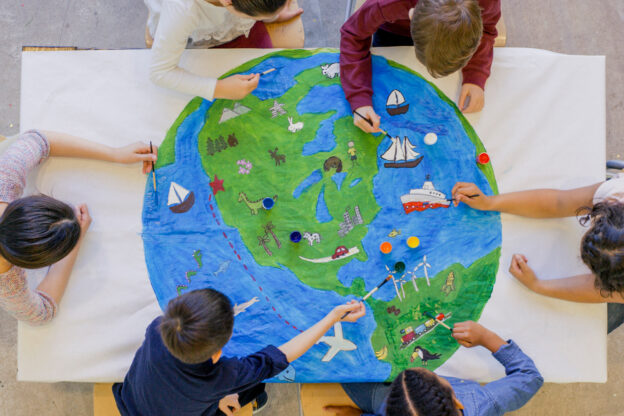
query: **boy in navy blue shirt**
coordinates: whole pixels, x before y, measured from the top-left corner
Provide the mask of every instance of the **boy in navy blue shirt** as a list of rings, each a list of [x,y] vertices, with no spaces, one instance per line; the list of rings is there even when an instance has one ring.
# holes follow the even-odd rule
[[[221,358],[222,349],[231,337],[234,319],[232,304],[226,296],[212,289],[202,289],[190,292],[171,300],[164,315],[155,319],[147,328],[144,342],[137,352],[123,383],[113,384],[113,391],[118,408],[123,416],[148,415],[232,415],[231,407],[237,409],[256,399],[260,407],[266,403],[263,380],[278,374],[315,344],[325,333],[349,311],[344,321],[354,322],[366,313],[363,304],[353,301],[348,304],[337,306],[321,321],[278,348],[270,345],[251,355],[241,358]]]

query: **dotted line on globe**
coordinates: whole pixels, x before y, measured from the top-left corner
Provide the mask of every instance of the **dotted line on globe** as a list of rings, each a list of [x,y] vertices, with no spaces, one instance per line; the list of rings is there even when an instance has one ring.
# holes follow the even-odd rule
[[[243,266],[246,272],[257,285],[259,290],[264,293],[263,289],[249,270],[247,265],[243,262],[241,256],[237,252],[233,244],[229,239],[226,233],[223,230],[222,234],[228,243],[228,244],[236,256],[238,260]],[[276,316],[281,320],[287,325],[300,332],[304,332],[298,328],[285,319],[277,310],[272,304],[268,296],[264,295],[265,300],[268,302]],[[213,217],[219,226],[220,222],[216,216],[211,202],[212,198],[212,195],[209,195],[209,206]]]

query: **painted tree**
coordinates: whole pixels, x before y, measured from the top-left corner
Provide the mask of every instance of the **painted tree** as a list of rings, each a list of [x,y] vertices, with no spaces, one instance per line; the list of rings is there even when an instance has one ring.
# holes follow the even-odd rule
[[[236,134],[230,134],[228,137],[228,144],[230,147],[234,147],[238,145],[238,141],[235,135]]]
[[[282,248],[281,247],[281,243],[280,241],[274,233],[273,231],[275,227],[270,220],[264,227],[265,232],[266,234],[270,234],[273,238],[274,239],[278,249]]]
[[[219,137],[215,142],[215,149],[217,152],[221,152],[223,150],[227,149],[228,147],[223,136],[219,136]]]
[[[256,237],[258,238],[259,245],[262,246],[267,254],[267,255],[272,256],[272,253],[266,244],[270,241],[269,236],[268,238],[267,234],[262,235],[264,236],[260,236]]]
[[[215,152],[215,147],[214,143],[211,138],[208,137],[207,139],[206,146],[207,153],[212,156]]]

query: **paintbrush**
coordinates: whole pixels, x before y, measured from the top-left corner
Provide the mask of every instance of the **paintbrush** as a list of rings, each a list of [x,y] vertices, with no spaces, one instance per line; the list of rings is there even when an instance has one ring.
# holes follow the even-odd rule
[[[263,71],[265,72],[260,73],[261,76],[266,75],[276,70],[276,68],[272,68],[270,69]]]
[[[444,327],[448,329],[452,332],[452,328],[447,325],[440,320],[432,314],[428,312],[423,312],[424,315],[430,318],[435,320],[438,323]]]
[[[378,290],[386,283],[392,278],[392,275],[388,275],[383,281],[364,296],[361,300],[361,301],[365,301],[367,299]],[[349,316],[350,311],[347,311],[341,318],[341,320],[345,318],[348,314]]]
[[[358,111],[354,110],[354,113],[364,120],[372,127],[373,125],[372,121],[360,114]],[[387,132],[380,128],[379,129],[384,135],[385,136],[391,137]]]
[[[154,191],[156,191],[156,186],[155,169],[155,165],[153,161],[152,159],[151,164],[153,180]],[[153,146],[151,140],[150,143],[150,154],[153,154]]]
[[[480,194],[473,194],[471,195],[467,195],[467,197],[472,199],[473,198],[480,196]],[[451,198],[446,200],[453,201],[457,200],[457,198],[456,198]]]

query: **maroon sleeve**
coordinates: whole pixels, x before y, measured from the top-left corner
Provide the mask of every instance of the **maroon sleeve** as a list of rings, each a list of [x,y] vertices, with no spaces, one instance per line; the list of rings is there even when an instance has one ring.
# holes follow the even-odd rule
[[[482,9],[483,35],[479,47],[469,62],[462,70],[463,78],[462,84],[469,83],[477,85],[483,89],[490,74],[490,70],[493,58],[493,50],[495,39],[497,35],[496,25],[501,15],[501,9],[500,0],[480,0],[479,3]]]
[[[370,49],[372,36],[382,24],[407,19],[409,9],[413,6],[411,1],[396,1],[368,0],[345,22],[341,29],[340,54],[340,76],[345,95],[353,110],[363,106],[372,106],[372,70]]]

